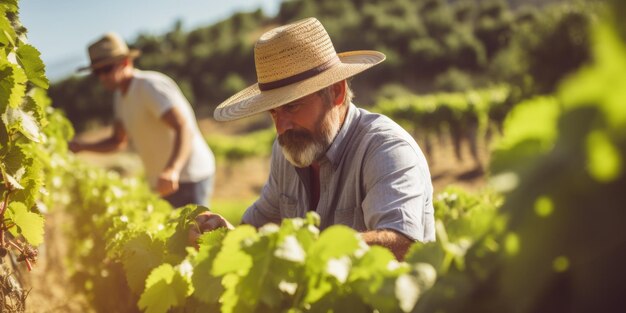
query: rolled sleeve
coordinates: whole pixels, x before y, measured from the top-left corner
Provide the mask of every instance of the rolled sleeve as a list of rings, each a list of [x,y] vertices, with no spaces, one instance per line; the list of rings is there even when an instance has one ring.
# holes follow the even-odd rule
[[[364,177],[366,192],[366,196],[362,204],[365,223],[368,229],[390,229],[403,234],[413,240],[423,242],[435,240],[428,220],[433,219],[433,211],[430,196],[432,192],[429,175],[424,175],[423,165],[415,148],[405,141],[391,138],[384,138],[377,143],[375,141],[372,147],[376,151],[370,154],[365,163]]]

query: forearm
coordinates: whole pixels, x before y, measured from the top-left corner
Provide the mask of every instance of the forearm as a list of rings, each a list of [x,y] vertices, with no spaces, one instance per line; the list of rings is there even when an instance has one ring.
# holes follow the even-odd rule
[[[165,170],[174,170],[177,174],[181,170],[185,162],[188,158],[190,154],[191,148],[191,133],[187,126],[183,126],[178,129],[176,129],[175,133],[173,146],[172,153],[166,165]]]
[[[406,253],[410,247],[412,245],[413,241],[404,235],[392,230],[374,230],[361,233],[363,240],[369,245],[377,245],[385,247],[389,249],[395,256],[399,260],[403,260]]]

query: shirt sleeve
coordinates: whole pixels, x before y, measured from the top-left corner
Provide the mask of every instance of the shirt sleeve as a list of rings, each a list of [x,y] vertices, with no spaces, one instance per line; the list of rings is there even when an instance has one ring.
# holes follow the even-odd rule
[[[164,78],[150,80],[145,82],[143,90],[147,98],[152,100],[146,103],[150,112],[157,117],[161,117],[166,112],[173,108],[173,106],[181,101],[182,93],[175,83],[167,77],[162,77]]]
[[[273,223],[280,224],[281,219],[279,205],[280,194],[277,180],[280,174],[279,172],[278,155],[277,153],[282,153],[278,145],[277,141],[273,143],[270,173],[268,179],[262,190],[260,197],[245,212],[242,218],[243,223],[252,225],[258,227],[268,223]]]
[[[418,148],[399,138],[384,137],[379,140],[372,141],[369,152],[364,164],[364,179],[366,195],[362,205],[365,223],[368,229],[389,229],[401,233],[414,240],[425,242],[434,240],[434,233],[432,225],[434,221],[432,202],[432,187],[425,160]]]

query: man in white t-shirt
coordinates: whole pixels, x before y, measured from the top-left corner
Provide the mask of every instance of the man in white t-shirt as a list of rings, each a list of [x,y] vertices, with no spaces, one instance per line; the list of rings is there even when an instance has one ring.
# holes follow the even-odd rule
[[[191,203],[208,206],[213,187],[213,178],[215,171],[215,163],[213,154],[199,131],[194,113],[189,103],[173,80],[165,75],[157,72],[139,70],[134,68],[132,60],[141,53],[136,50],[128,49],[126,44],[117,34],[108,33],[88,47],[91,64],[78,70],[90,70],[106,89],[113,92],[115,118],[113,135],[97,142],[87,143],[74,140],[69,145],[70,150],[74,152],[86,151],[101,152],[109,152],[124,148],[129,141],[142,160],[147,180],[151,187],[174,206],[178,207]]]

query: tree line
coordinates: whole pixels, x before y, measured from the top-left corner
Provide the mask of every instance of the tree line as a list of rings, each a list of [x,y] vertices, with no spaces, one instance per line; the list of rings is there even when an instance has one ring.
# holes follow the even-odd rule
[[[254,43],[264,30],[310,16],[316,16],[327,29],[338,52],[362,49],[375,49],[387,54],[387,62],[353,81],[358,103],[365,106],[374,105],[379,94],[427,93],[438,91],[459,91],[490,86],[502,82],[522,87],[527,94],[547,93],[553,90],[556,82],[588,59],[588,27],[596,1],[546,1],[541,5],[520,5],[520,1],[488,0],[319,0],[283,0],[276,16],[267,16],[261,9],[251,12],[240,12],[212,25],[184,32],[182,22],[177,22],[170,31],[161,35],[141,34],[129,45],[142,51],[142,56],[135,61],[139,69],[160,71],[174,78],[197,111],[211,112],[214,107],[234,93],[256,81],[253,51]],[[98,85],[95,77],[73,76],[52,85],[49,92],[55,107],[63,109],[79,132],[94,122],[108,122],[112,117],[111,96]]]

